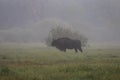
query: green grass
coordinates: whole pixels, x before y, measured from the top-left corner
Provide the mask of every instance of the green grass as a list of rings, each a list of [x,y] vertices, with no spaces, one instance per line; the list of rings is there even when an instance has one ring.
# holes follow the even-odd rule
[[[54,48],[42,48],[38,46],[34,46],[28,45],[30,46],[24,45],[2,45],[4,44],[0,45],[0,80],[120,80],[120,48],[115,48],[95,49],[97,48],[89,49],[87,50],[82,53],[75,53],[74,50],[69,50],[65,53],[58,50]]]

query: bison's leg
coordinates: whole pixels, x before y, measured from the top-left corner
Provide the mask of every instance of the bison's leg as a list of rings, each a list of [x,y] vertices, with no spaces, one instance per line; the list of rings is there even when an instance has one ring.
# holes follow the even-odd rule
[[[83,52],[82,48],[81,47],[77,49],[79,49],[79,51]]]
[[[75,49],[74,47],[75,52],[77,53],[78,52],[76,47]]]
[[[65,52],[66,52],[66,49],[62,50]]]
[[[66,52],[66,49],[60,49],[58,50]]]

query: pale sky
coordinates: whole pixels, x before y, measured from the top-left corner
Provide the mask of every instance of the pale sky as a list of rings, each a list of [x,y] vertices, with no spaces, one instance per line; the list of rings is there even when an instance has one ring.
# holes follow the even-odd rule
[[[120,0],[0,0],[0,33],[4,35],[1,36],[0,34],[0,38],[4,37],[5,32],[2,30],[6,30],[8,31],[17,27],[18,27],[22,28],[32,24],[33,25],[42,21],[43,20],[50,18],[52,19],[53,18],[60,20],[73,26],[75,30],[79,31],[81,33],[85,34],[92,43],[120,43],[120,4],[119,6]],[[47,28],[40,28],[43,33],[41,33],[41,36],[44,36],[44,34]]]

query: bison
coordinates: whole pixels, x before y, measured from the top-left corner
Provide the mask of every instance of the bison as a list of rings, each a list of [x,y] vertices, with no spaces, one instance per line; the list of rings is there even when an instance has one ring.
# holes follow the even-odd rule
[[[66,49],[74,49],[76,53],[77,51],[78,53],[78,50],[82,52],[81,43],[81,41],[80,40],[72,39],[65,37],[64,38],[60,38],[55,40],[53,40],[51,45],[54,47],[55,47],[60,50],[66,52]]]

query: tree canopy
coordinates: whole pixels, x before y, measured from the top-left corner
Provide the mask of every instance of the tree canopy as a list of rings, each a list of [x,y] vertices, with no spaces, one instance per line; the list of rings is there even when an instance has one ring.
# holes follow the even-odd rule
[[[46,39],[46,43],[49,47],[50,46],[52,41],[59,38],[66,37],[73,39],[77,39],[81,41],[82,45],[82,46],[86,46],[88,41],[88,40],[84,35],[80,34],[76,31],[73,31],[73,30],[69,28],[63,27],[57,26],[59,27],[52,28],[49,33],[47,38]]]

